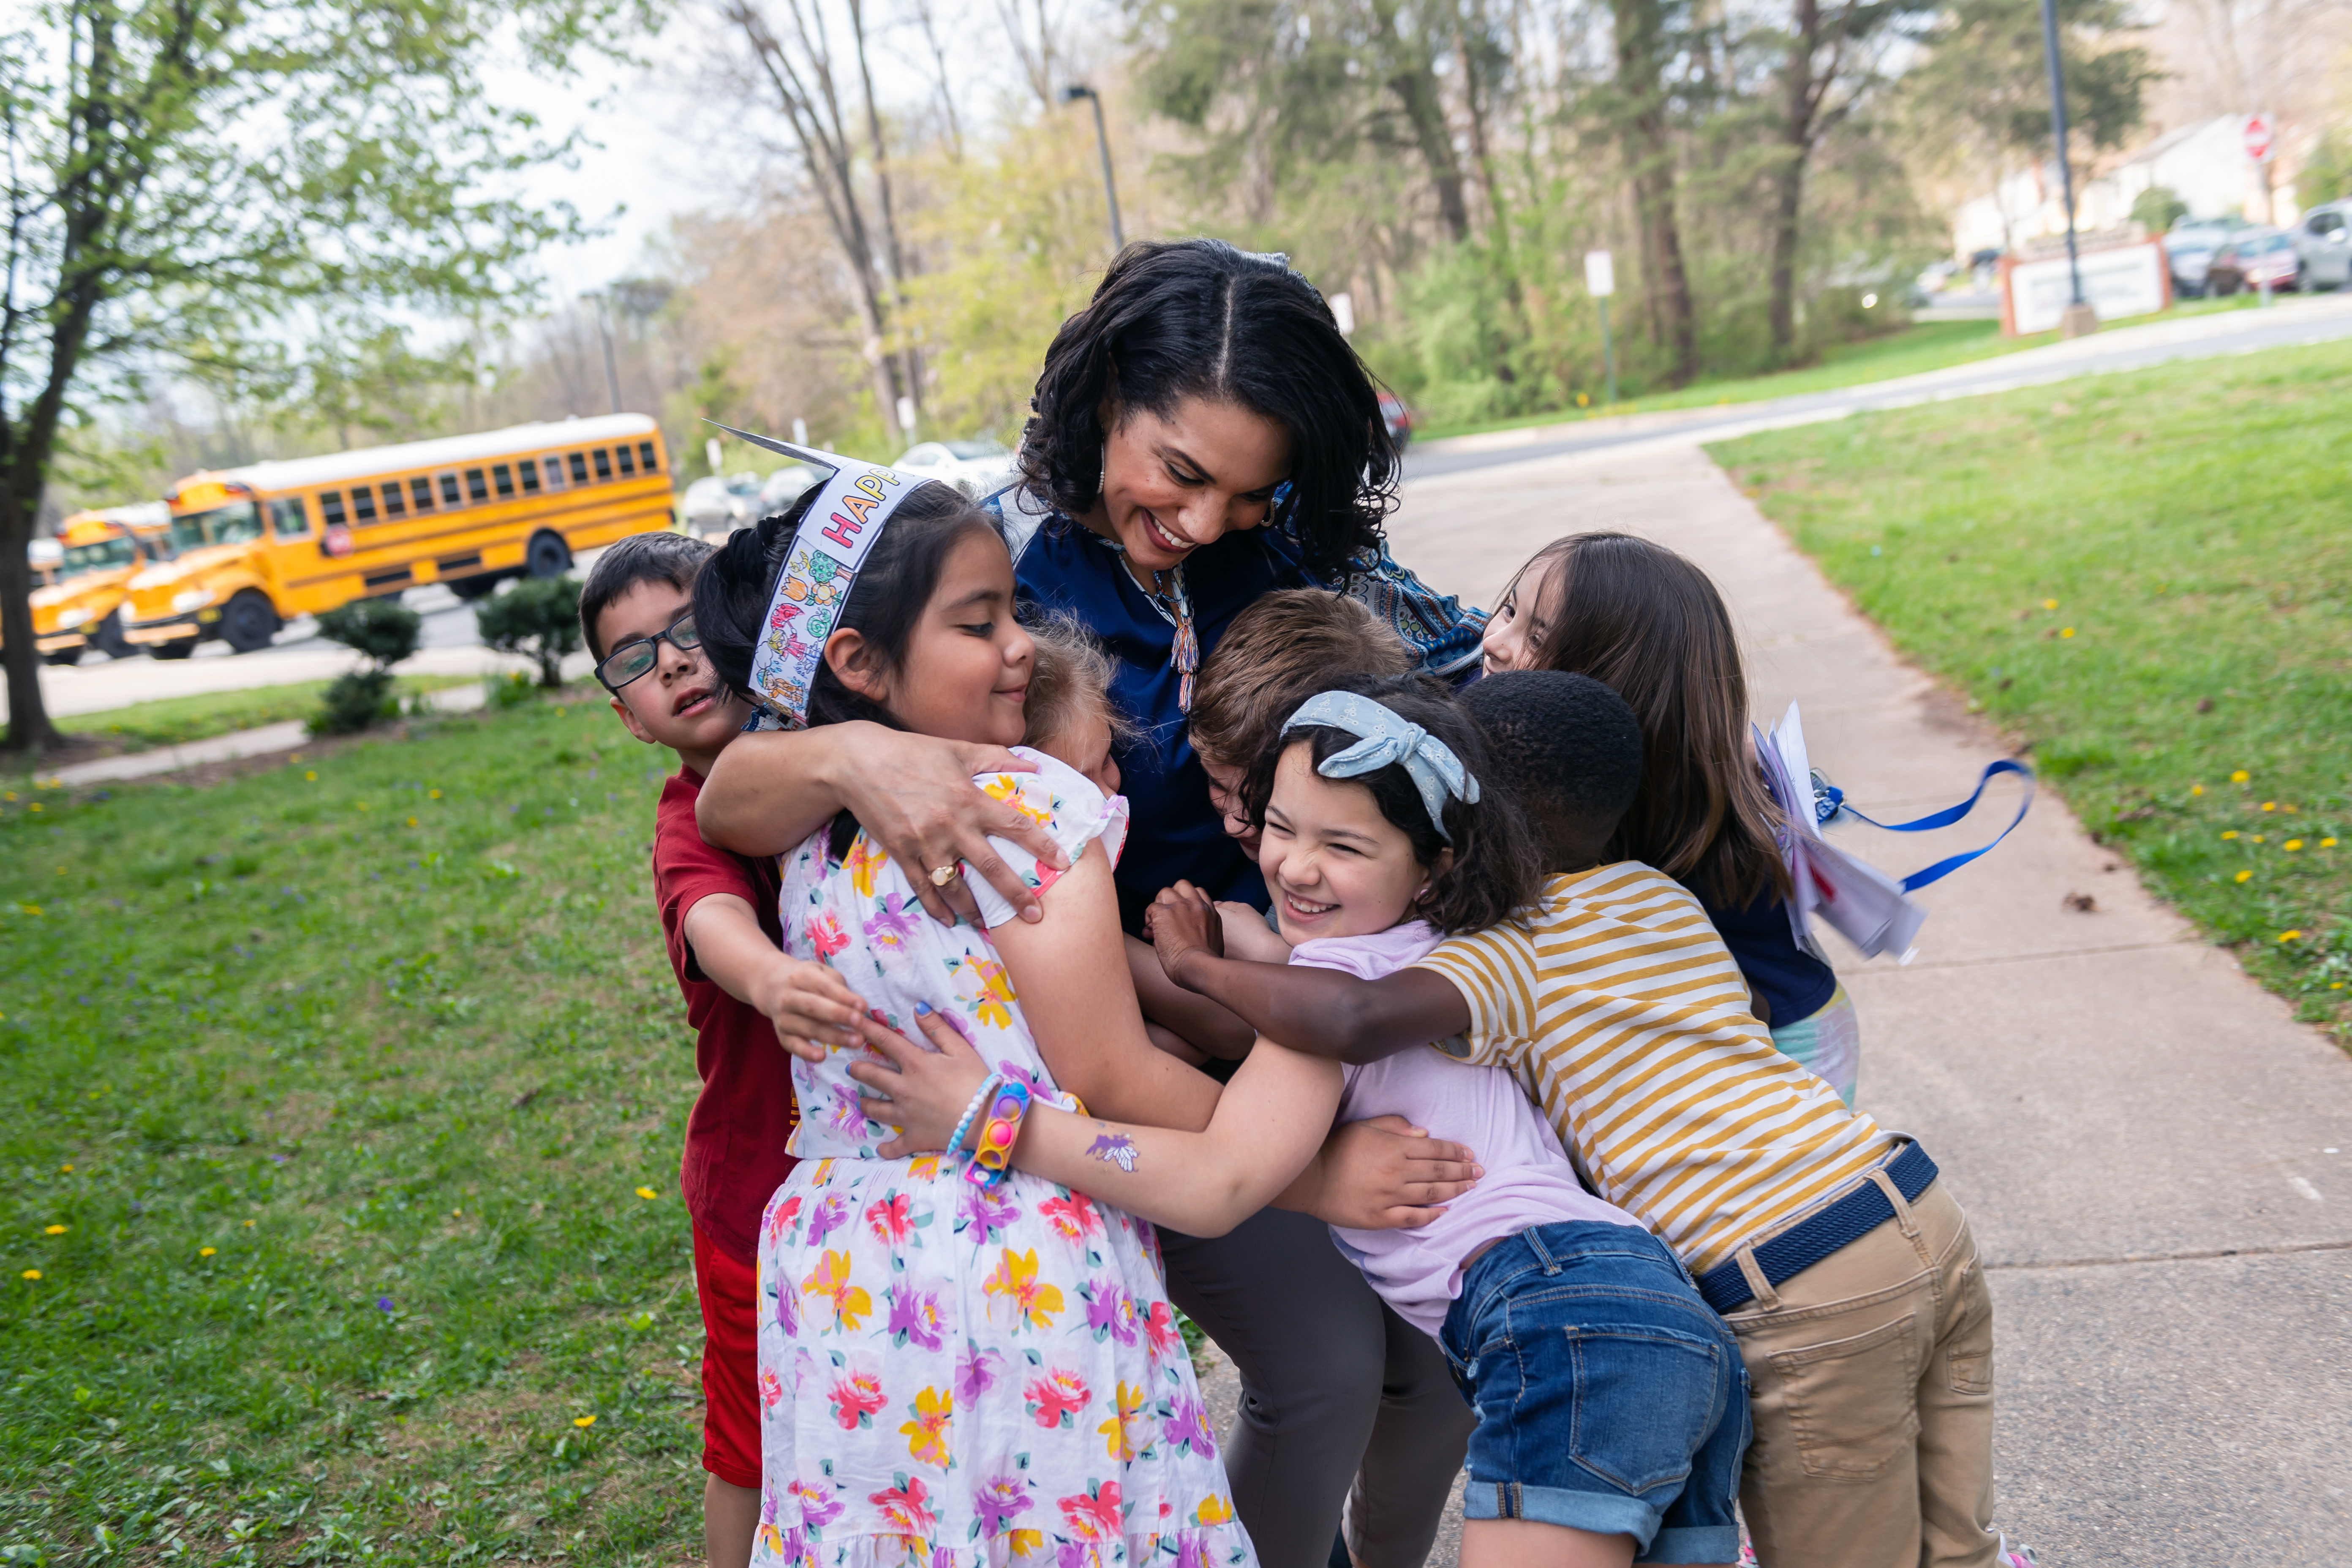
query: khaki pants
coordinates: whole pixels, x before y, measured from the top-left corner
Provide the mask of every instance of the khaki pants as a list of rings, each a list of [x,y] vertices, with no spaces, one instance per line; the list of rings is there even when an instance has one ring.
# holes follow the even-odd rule
[[[1753,1429],[1740,1492],[1744,1516],[1762,1568],[1991,1568],[1999,1542],[1991,1528],[1992,1332],[1990,1300],[1964,1213],[1937,1182],[1909,1204],[1882,1170],[1872,1173],[1892,1202],[1895,1217],[1775,1288],[1768,1285],[1748,1247],[1738,1254],[1756,1300],[1726,1320],[1737,1335],[1751,1381]]]

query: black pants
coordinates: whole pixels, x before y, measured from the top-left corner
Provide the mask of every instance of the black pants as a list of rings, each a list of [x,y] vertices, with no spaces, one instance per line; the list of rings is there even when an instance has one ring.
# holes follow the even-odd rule
[[[1333,1245],[1327,1226],[1310,1216],[1268,1208],[1222,1238],[1203,1239],[1160,1231],[1171,1296],[1236,1365],[1242,1388],[1238,1418],[1223,1449],[1234,1502],[1265,1568],[1325,1568],[1345,1502],[1348,1543],[1364,1568],[1422,1568],[1475,1421],[1434,1341],[1390,1310]]]

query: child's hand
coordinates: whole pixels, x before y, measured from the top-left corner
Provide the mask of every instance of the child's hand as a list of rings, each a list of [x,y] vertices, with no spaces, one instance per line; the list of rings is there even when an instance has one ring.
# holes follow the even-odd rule
[[[776,963],[763,969],[752,987],[751,1005],[773,1024],[780,1045],[795,1056],[813,1063],[824,1062],[829,1043],[856,1047],[860,1039],[856,1026],[866,1011],[864,1004],[836,972],[823,964],[777,955]]]
[[[1205,893],[1186,880],[1161,890],[1147,912],[1147,927],[1165,973],[1181,985],[1177,965],[1183,953],[1197,948],[1213,956],[1223,956],[1223,925],[1214,904]]]
[[[1263,913],[1245,904],[1222,900],[1214,906],[1220,917],[1224,956],[1250,962],[1282,964],[1288,963],[1292,948],[1268,922]]]
[[[900,1137],[877,1150],[880,1157],[895,1159],[944,1148],[959,1120],[989,1074],[985,1063],[961,1035],[935,1010],[919,1008],[917,1022],[935,1049],[922,1047],[868,1017],[861,1017],[858,1026],[865,1044],[891,1063],[855,1062],[846,1069],[855,1079],[885,1097],[861,1100],[862,1110],[870,1120],[899,1128]]]
[[[1322,1149],[1323,1180],[1315,1215],[1332,1225],[1359,1229],[1409,1228],[1425,1225],[1444,1212],[1444,1204],[1469,1191],[1485,1173],[1469,1148],[1432,1137],[1397,1115],[1340,1125],[1332,1131]]]

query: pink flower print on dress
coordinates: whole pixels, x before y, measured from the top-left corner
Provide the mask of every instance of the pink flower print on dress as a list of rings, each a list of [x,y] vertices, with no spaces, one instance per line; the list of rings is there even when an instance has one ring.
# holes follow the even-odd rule
[[[803,1523],[814,1533],[841,1515],[846,1506],[836,1494],[837,1488],[820,1476],[813,1479],[804,1478],[794,1480],[788,1490],[799,1503]]]
[[[758,1378],[759,1396],[763,1408],[772,1409],[782,1402],[784,1393],[781,1379],[772,1369],[761,1369]]]
[[[1085,1381],[1076,1372],[1056,1368],[1031,1380],[1024,1392],[1026,1408],[1039,1427],[1049,1429],[1067,1428],[1075,1425],[1074,1417],[1083,1412],[1092,1394]]]
[[[1124,1532],[1124,1515],[1118,1481],[1091,1482],[1084,1493],[1059,1499],[1057,1503],[1065,1520],[1079,1541],[1106,1542],[1118,1540]]]
[[[960,1183],[958,1232],[975,1227],[982,1233],[977,1239],[983,1244],[993,1243],[999,1234],[1021,1218],[1022,1211],[1011,1199],[967,1183]]]
[[[802,1198],[796,1194],[777,1202],[772,1202],[763,1217],[763,1236],[770,1242],[776,1241],[787,1234],[797,1222],[802,1210]]]
[[[842,1372],[827,1394],[837,1425],[845,1432],[870,1426],[871,1417],[887,1404],[879,1371],[869,1366]]]
[[[1079,1239],[1101,1234],[1103,1227],[1101,1216],[1093,1201],[1084,1194],[1073,1192],[1066,1195],[1049,1199],[1038,1205],[1038,1213],[1048,1220],[1059,1235],[1068,1239]]]
[[[894,1478],[898,1484],[893,1487],[870,1494],[867,1500],[882,1510],[887,1520],[902,1533],[919,1536],[926,1535],[936,1522],[936,1516],[929,1507],[928,1487],[920,1477],[908,1477],[902,1475]]]
[[[1147,1313],[1139,1313],[1150,1352],[1156,1362],[1181,1349],[1182,1342],[1171,1305],[1165,1300],[1152,1302]]]
[[[902,1242],[913,1235],[912,1201],[905,1192],[894,1192],[869,1205],[865,1212],[866,1224],[876,1238],[887,1243]]]
[[[1188,1448],[1202,1458],[1214,1458],[1214,1438],[1206,1425],[1205,1409],[1201,1400],[1189,1394],[1179,1394],[1174,1399],[1171,1414],[1163,1419],[1162,1430],[1167,1441],[1179,1451]]]
[[[841,929],[836,917],[828,910],[821,919],[812,917],[804,923],[804,935],[814,951],[817,962],[824,962],[848,946],[849,937]]]
[[[891,1303],[887,1327],[894,1347],[912,1342],[925,1351],[940,1351],[949,1327],[938,1291],[919,1289],[902,1281],[890,1286],[887,1293]]]

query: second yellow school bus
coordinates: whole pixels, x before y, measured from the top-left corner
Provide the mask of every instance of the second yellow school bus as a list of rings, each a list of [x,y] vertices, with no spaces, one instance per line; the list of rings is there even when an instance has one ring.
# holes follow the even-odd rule
[[[625,414],[522,426],[475,435],[362,449],[192,475],[168,494],[176,558],[132,578],[122,637],[163,658],[187,658],[200,641],[218,637],[240,653],[266,647],[287,620],[362,598],[444,581],[462,598],[480,597],[510,575],[554,576],[571,566],[573,552],[675,524],[668,462],[657,424],[648,416]]]

